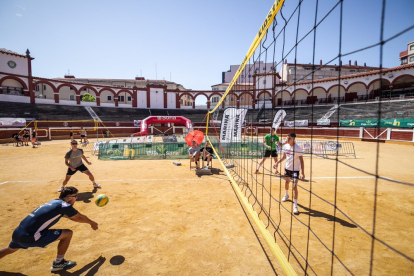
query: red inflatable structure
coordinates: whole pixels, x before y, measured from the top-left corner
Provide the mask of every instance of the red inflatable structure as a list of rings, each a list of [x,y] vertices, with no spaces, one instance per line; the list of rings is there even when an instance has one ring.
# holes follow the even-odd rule
[[[148,129],[151,124],[158,123],[175,123],[182,124],[186,126],[189,133],[193,129],[191,120],[181,116],[150,116],[141,121],[141,128],[140,132],[134,134],[131,136],[144,136],[148,135]]]

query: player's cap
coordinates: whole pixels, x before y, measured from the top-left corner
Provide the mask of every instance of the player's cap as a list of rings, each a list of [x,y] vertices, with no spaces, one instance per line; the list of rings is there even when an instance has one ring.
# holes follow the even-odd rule
[[[290,133],[287,135],[293,138],[297,137],[296,136],[296,134],[294,133]]]
[[[71,142],[72,145],[77,145],[79,143],[75,140],[74,140],[72,141]]]

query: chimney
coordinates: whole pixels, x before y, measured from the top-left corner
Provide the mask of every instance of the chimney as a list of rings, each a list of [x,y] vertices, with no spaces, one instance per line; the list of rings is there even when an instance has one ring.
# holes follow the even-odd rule
[[[366,63],[364,63],[364,67],[366,67]]]
[[[320,60],[320,66],[322,66],[322,60]]]
[[[355,66],[359,66],[357,64],[357,61],[355,61],[354,64]]]
[[[349,66],[351,66],[351,60],[349,60]]]
[[[340,62],[340,66],[342,66],[342,59]]]
[[[145,78],[143,77],[135,77],[135,80],[145,80]]]
[[[75,78],[75,76],[70,73],[70,70],[68,70],[68,73],[64,75],[64,78]]]
[[[287,60],[286,58],[284,63],[287,64]]]

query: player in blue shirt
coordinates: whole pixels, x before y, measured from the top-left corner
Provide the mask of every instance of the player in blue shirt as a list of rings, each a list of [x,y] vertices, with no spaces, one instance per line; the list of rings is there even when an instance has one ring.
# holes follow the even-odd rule
[[[49,229],[54,225],[63,217],[68,218],[76,222],[89,224],[93,230],[98,230],[98,224],[76,210],[72,207],[76,201],[78,194],[78,190],[73,187],[65,187],[60,194],[59,198],[42,205],[36,209],[24,219],[14,231],[9,246],[0,250],[0,259],[21,249],[26,249],[30,247],[41,247],[43,248],[59,239],[57,250],[57,257],[52,266],[50,271],[57,271],[74,267],[77,262],[68,261],[63,258],[69,246],[73,234],[72,230],[66,229]]]

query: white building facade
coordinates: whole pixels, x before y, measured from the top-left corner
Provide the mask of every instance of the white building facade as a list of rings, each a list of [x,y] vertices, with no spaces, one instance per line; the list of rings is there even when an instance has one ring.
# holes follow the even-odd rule
[[[71,105],[100,106],[134,108],[175,109],[194,109],[196,97],[205,97],[207,101],[207,106],[197,108],[212,108],[219,102],[225,91],[220,90],[198,91],[187,89],[178,84],[161,80],[146,80],[141,78],[131,79],[103,79],[77,78],[73,76],[51,79],[31,76],[32,58],[29,51],[24,55],[4,49],[0,49],[0,101],[6,101]],[[364,72],[349,72],[339,78],[337,74],[323,79],[304,80],[295,82],[284,82],[282,76],[275,72],[253,74],[251,83],[242,82],[235,84],[231,91],[221,105],[223,108],[227,106],[258,108],[264,105],[269,108],[273,108],[288,105],[298,105],[321,104],[361,101],[372,101],[384,98],[414,97],[414,63],[381,70],[371,70],[371,68],[361,67]],[[86,92],[95,97],[95,101],[87,102],[81,100]],[[219,83],[218,88],[229,87]]]
[[[404,51],[400,53],[400,59],[401,65],[409,64],[413,64],[414,62],[414,41],[407,43],[407,50]]]

